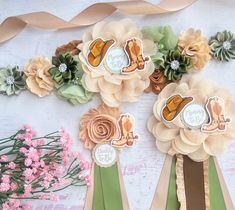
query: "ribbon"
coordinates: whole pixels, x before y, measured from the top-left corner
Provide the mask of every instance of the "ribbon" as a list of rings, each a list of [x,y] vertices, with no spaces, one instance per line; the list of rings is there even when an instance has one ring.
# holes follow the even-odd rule
[[[87,26],[94,24],[104,19],[109,16],[117,10],[123,13],[135,15],[140,15],[169,13],[181,10],[189,6],[197,0],[162,0],[158,5],[154,5],[148,2],[135,0],[133,1],[128,1],[107,2],[103,3],[96,3],[88,7],[82,11],[77,15],[69,21],[66,21],[49,13],[45,12],[37,12],[14,16],[6,18],[0,25],[0,44],[14,37],[24,29],[27,25],[38,28],[43,29],[64,29],[80,27]]]
[[[125,189],[123,181],[123,178],[121,174],[119,160],[117,163],[110,167],[105,168],[97,165],[93,162],[91,173],[92,185],[88,188],[84,210],[111,210],[109,209],[116,210],[129,210],[129,206]]]
[[[196,209],[217,210],[235,210],[230,196],[223,178],[222,173],[220,169],[217,161],[215,158],[211,157],[207,160],[203,162],[195,162],[190,159],[186,156],[180,155],[172,157],[167,155],[161,174],[159,181],[152,204],[151,210],[192,210]],[[178,198],[184,198],[185,205],[182,205],[182,201]],[[183,184],[177,179],[182,176]],[[179,191],[183,189],[183,192],[179,192]],[[186,195],[182,197],[182,193]],[[183,186],[179,186],[180,183]]]

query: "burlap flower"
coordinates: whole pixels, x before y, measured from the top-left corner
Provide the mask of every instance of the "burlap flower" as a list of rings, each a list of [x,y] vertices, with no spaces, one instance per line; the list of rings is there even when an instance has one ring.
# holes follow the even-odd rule
[[[183,32],[179,38],[179,42],[178,45],[179,49],[182,53],[184,55],[191,58],[193,63],[193,68],[197,70],[199,70],[203,68],[208,62],[210,59],[210,47],[209,47],[207,38],[203,36],[202,35],[200,30],[196,30],[192,28],[191,28],[184,32]]]
[[[107,68],[103,63],[98,67],[95,68],[88,64],[87,59],[90,43],[99,37],[105,40],[112,39],[116,40],[114,46],[118,46],[123,47],[128,39],[135,37],[141,39],[142,37],[141,33],[135,24],[131,20],[127,19],[124,19],[120,21],[115,21],[107,23],[105,22],[100,22],[96,24],[91,32],[85,34],[83,38],[83,43],[78,47],[81,49],[81,53],[79,55],[80,59],[83,64],[83,68],[85,73],[83,77],[85,86],[86,89],[92,92],[100,93],[102,100],[108,105],[112,107],[118,107],[121,102],[133,102],[138,100],[138,98],[142,93],[149,85],[149,77],[154,70],[154,64],[150,61],[147,62],[143,71],[137,71],[133,73],[129,74],[117,74],[110,72]],[[152,41],[148,40],[143,40],[143,48],[145,56],[151,56],[154,52],[154,46]]]
[[[206,159],[211,155],[217,155],[222,153],[232,138],[235,137],[235,124],[234,120],[235,112],[234,108],[235,104],[233,100],[226,90],[224,90],[206,80],[199,80],[193,77],[190,78],[186,76],[181,81],[179,84],[173,83],[167,85],[159,95],[158,99],[154,105],[153,110],[154,115],[148,120],[148,129],[154,136],[156,140],[156,145],[159,150],[170,155],[181,154],[187,155],[195,161],[202,161]],[[224,132],[218,131],[210,133],[201,132],[200,128],[196,129],[188,129],[183,123],[179,114],[172,122],[168,122],[163,119],[161,112],[168,98],[174,94],[179,94],[183,96],[194,96],[194,103],[205,104],[209,97],[216,96],[223,98],[226,109],[226,115],[232,120]]]
[[[114,138],[118,138],[118,134],[117,121],[120,115],[120,112],[118,108],[111,108],[104,104],[102,104],[102,105],[95,109],[91,109],[85,114],[83,116],[80,122],[80,138],[84,143],[85,148],[92,150],[96,144],[101,143],[106,141],[110,141]]]
[[[152,92],[156,94],[159,94],[166,85],[170,83],[170,82],[166,77],[164,74],[163,70],[155,69],[155,70],[151,76],[150,77],[150,84],[148,88],[144,90],[146,91],[144,92],[150,93],[148,92]]]
[[[52,65],[50,59],[40,56],[42,57],[38,57],[30,59],[28,63],[26,63],[24,67],[24,71],[27,77],[26,82],[28,89],[33,93],[41,97],[43,97],[47,95],[53,90],[54,84],[54,83],[49,73],[50,72],[48,72]]]

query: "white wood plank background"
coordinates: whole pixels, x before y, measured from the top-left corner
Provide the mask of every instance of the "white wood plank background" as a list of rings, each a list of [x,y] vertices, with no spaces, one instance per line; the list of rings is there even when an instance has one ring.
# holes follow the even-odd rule
[[[143,94],[138,103],[122,104],[122,110],[133,114],[136,119],[136,129],[141,137],[135,148],[123,150],[121,156],[121,163],[130,204],[132,210],[149,210],[151,203],[163,162],[164,156],[155,149],[153,137],[148,132],[146,128],[146,121],[151,114],[153,102],[158,98],[152,94],[147,95]],[[25,92],[18,97],[10,97],[0,96],[0,137],[8,135],[21,127],[23,123],[28,123],[33,126],[42,134],[58,129],[62,126],[69,130],[73,137],[75,142],[74,150],[79,150],[84,152],[89,160],[89,152],[85,151],[78,139],[78,135],[79,121],[82,115],[91,107],[97,106],[101,100],[97,97],[89,104],[78,106],[72,106],[66,102],[57,99],[54,95],[41,99],[27,92]],[[203,33],[208,37],[221,30],[227,29],[235,32],[235,0],[200,0],[192,6],[180,12],[166,15],[138,16],[128,16],[135,20],[140,26],[157,24],[158,25],[170,24],[177,33],[190,27],[202,29]],[[91,28],[78,29],[59,31],[43,31],[31,28],[28,28],[15,38],[0,46],[0,66],[13,65],[17,64],[21,67],[30,58],[39,55],[52,56],[56,47],[73,39],[80,39],[84,31]],[[68,20],[90,4],[101,1],[89,0],[42,0],[38,1],[24,0],[0,0],[0,22],[10,15],[16,15],[28,12],[41,11],[47,11]],[[57,204],[49,202],[35,202],[33,209],[42,210],[50,209],[61,210],[83,209],[86,187],[72,188],[61,194],[61,199]],[[223,64],[212,62],[200,73],[215,81],[220,85],[229,88],[235,97],[235,61],[229,63]],[[224,176],[234,203],[235,203],[235,143],[233,143],[223,156],[219,157],[219,161],[223,171]],[[116,13],[106,20],[118,19],[126,17],[124,14]],[[156,4],[158,1],[151,0]]]

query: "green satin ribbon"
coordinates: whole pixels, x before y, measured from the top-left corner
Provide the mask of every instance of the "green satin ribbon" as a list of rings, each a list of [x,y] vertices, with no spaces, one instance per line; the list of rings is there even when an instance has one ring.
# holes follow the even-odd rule
[[[94,177],[94,186],[93,203],[92,210],[123,210],[123,207],[121,193],[119,178],[119,175],[117,163],[112,166],[107,168],[101,167],[95,164]]]
[[[172,159],[171,173],[170,178],[168,192],[167,205],[166,210],[179,210],[180,206],[180,204],[177,197],[177,193],[176,176],[176,159],[175,155]]]
[[[214,159],[213,157],[210,157],[209,162],[209,184],[210,202],[210,209],[213,210],[227,210],[223,195],[217,172],[215,164]]]
[[[209,183],[210,203],[210,209],[213,210],[227,210],[222,191],[217,172],[215,164],[213,157],[210,157],[209,162]],[[166,210],[179,210],[180,206],[180,204],[178,201],[177,194],[176,175],[176,157],[174,156],[172,160],[171,174],[170,177],[167,202]]]

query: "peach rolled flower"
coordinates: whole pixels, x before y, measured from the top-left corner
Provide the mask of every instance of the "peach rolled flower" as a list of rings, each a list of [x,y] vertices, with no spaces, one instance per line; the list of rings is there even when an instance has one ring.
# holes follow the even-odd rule
[[[51,60],[45,57],[42,56],[30,59],[28,63],[26,63],[24,67],[24,71],[27,77],[26,82],[28,89],[33,93],[39,96],[39,97],[43,97],[50,94],[54,87],[54,83],[48,71],[52,66]]]
[[[101,105],[101,106],[95,109],[93,109],[89,110],[86,114],[84,114],[80,122],[80,138],[84,143],[85,148],[92,150],[96,144],[108,141],[110,141],[114,138],[116,138],[118,134],[117,121],[120,115],[119,109],[117,108],[111,108],[104,104]]]

